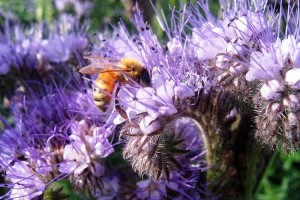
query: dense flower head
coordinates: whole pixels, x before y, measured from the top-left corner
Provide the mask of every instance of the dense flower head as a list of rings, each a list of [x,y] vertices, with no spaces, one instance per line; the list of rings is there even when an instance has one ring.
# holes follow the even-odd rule
[[[165,55],[165,51],[153,33],[151,27],[143,21],[140,15],[136,14],[134,18],[138,31],[138,35],[130,36],[122,23],[116,28],[112,38],[108,38],[102,39],[102,44],[99,49],[95,49],[94,54],[100,57],[110,57],[121,60],[123,57],[127,57],[139,60],[146,69],[150,72],[151,80],[151,86],[142,87],[134,80],[129,80],[128,84],[121,83],[120,89],[114,98],[118,100],[118,105],[122,110],[114,120],[115,124],[127,123],[122,129],[121,133],[126,140],[126,146],[123,153],[124,157],[131,160],[134,169],[141,174],[145,174],[154,179],[164,178],[169,179],[171,171],[176,169],[179,170],[189,166],[189,156],[202,149],[200,139],[197,135],[199,131],[197,128],[188,131],[181,127],[190,126],[194,127],[192,122],[182,123],[180,127],[176,127],[180,120],[176,119],[176,114],[181,114],[189,104],[185,103],[195,101],[195,93],[199,88],[196,86],[206,87],[201,83],[206,82],[210,84],[206,77],[202,81],[198,74],[192,75],[192,71],[196,72],[191,63],[190,70],[184,67],[190,63],[182,59],[183,51],[177,51],[181,54],[169,54]],[[91,62],[97,63],[97,57]],[[177,41],[177,45],[182,46],[181,42]],[[183,131],[178,134],[176,129]],[[198,148],[193,147],[195,143]]]
[[[21,198],[23,194],[25,198],[30,199],[43,194],[43,192],[53,180],[59,180],[67,177],[74,178],[77,182],[76,187],[86,189],[91,186],[94,177],[96,177],[96,182],[101,183],[101,178],[104,174],[105,167],[102,160],[104,158],[113,152],[113,148],[111,142],[108,138],[112,132],[112,127],[104,127],[102,121],[92,117],[99,111],[95,109],[90,112],[82,107],[85,104],[75,104],[82,101],[82,94],[79,100],[76,95],[70,96],[68,100],[62,93],[57,93],[52,96],[41,99],[36,98],[26,102],[25,107],[19,109],[15,114],[18,121],[16,128],[12,128],[7,124],[7,129],[2,133],[1,138],[2,149],[1,150],[1,166],[6,172],[6,177],[11,183],[1,185],[11,187],[10,198]],[[66,99],[54,100],[56,94]],[[53,100],[62,104],[52,104]],[[83,180],[87,181],[88,185],[84,185]],[[84,120],[76,121],[85,118],[88,122]],[[89,99],[85,94],[85,100]],[[64,107],[67,105],[71,106],[68,108]],[[92,173],[91,179],[89,174]],[[91,101],[89,105],[93,105]]]
[[[5,23],[4,27],[4,31],[0,33],[0,38],[3,45],[0,53],[3,66],[1,69],[1,74],[6,74],[10,72],[12,75],[17,76],[21,73],[25,75],[23,79],[36,70],[41,76],[45,75],[44,73],[52,69],[56,69],[57,63],[74,64],[83,64],[82,57],[86,50],[88,45],[87,31],[88,25],[87,23],[83,24],[79,29],[79,22],[76,18],[66,15],[62,15],[58,21],[58,22],[53,25],[42,23],[30,26],[25,29],[21,29],[18,22],[12,23]],[[76,58],[77,61],[74,63],[72,58]]]
[[[1,117],[4,126],[1,132],[1,170],[5,171],[5,178],[7,183],[1,183],[1,187],[9,188],[9,192],[3,196],[15,199],[25,199],[42,198],[43,194],[52,183],[67,178],[71,179],[76,166],[65,171],[63,166],[70,161],[70,142],[74,140],[82,147],[86,147],[85,155],[96,148],[95,163],[80,159],[78,163],[92,163],[88,166],[98,166],[87,168],[96,173],[100,183],[100,174],[104,173],[105,166],[98,160],[105,157],[113,151],[111,141],[107,139],[112,131],[103,126],[107,117],[99,116],[99,111],[93,103],[91,96],[91,89],[86,88],[89,82],[82,80],[75,68],[84,65],[83,55],[86,50],[89,41],[86,32],[86,25],[79,27],[77,20],[69,16],[62,16],[60,21],[51,25],[44,23],[22,29],[17,24],[6,23],[4,31],[1,35],[1,45],[3,46],[1,56],[3,63],[1,78],[2,91],[10,91],[4,94],[8,101],[7,105],[11,108],[9,112],[13,117],[13,127]],[[80,135],[80,129],[73,128],[84,119],[95,133],[90,136],[85,136],[80,140],[73,135]],[[85,177],[85,181],[91,182],[93,178]]]
[[[83,165],[90,163],[87,167],[91,165],[91,170],[99,176],[103,173],[105,167],[101,163],[100,159],[105,157],[113,151],[112,145],[107,138],[110,136],[112,129],[103,127],[105,119],[99,116],[99,111],[90,96],[90,91],[87,91],[84,83],[70,73],[65,73],[67,76],[65,80],[57,83],[53,80],[53,85],[45,85],[36,81],[29,82],[19,89],[10,102],[11,108],[11,112],[14,116],[14,128],[10,127],[4,119],[2,120],[6,128],[1,135],[1,169],[6,170],[6,178],[10,183],[1,185],[11,189],[8,195],[12,198],[20,198],[31,199],[35,197],[43,195],[43,191],[54,181],[69,177],[78,170],[76,164]],[[82,156],[88,155],[93,156],[92,162],[80,159],[67,170],[63,167],[70,163],[70,157],[82,158]],[[74,146],[68,143],[79,144],[77,145],[83,148],[83,153],[78,155],[69,153],[74,151]],[[95,155],[90,153],[96,151]],[[89,182],[89,177],[85,179]],[[80,138],[76,135],[82,135]],[[72,158],[71,165],[74,160]]]
[[[165,178],[169,181],[171,170],[179,171],[188,166],[189,159],[187,155],[195,149],[183,144],[182,138],[190,144],[195,135],[190,138],[186,135],[176,134],[176,130],[186,125],[176,126],[177,120],[184,115],[189,116],[191,110],[199,108],[202,115],[210,109],[205,108],[205,101],[209,101],[210,95],[219,91],[221,100],[222,93],[237,94],[236,98],[247,103],[261,104],[254,98],[252,103],[253,94],[255,92],[267,101],[276,101],[288,90],[287,85],[293,84],[292,88],[297,87],[298,81],[289,71],[282,71],[284,65],[298,62],[296,40],[291,36],[281,40],[278,35],[272,34],[275,22],[268,20],[269,11],[264,12],[260,4],[253,10],[241,5],[234,8],[239,10],[233,15],[229,12],[225,12],[220,20],[211,16],[204,18],[193,8],[187,9],[178,15],[181,20],[185,18],[191,26],[192,35],[179,28],[184,24],[177,24],[169,29],[168,24],[162,25],[169,38],[166,49],[159,43],[151,28],[148,24],[144,22],[138,13],[133,17],[139,34],[130,36],[122,21],[116,29],[112,37],[103,39],[101,45],[92,53],[101,57],[110,57],[120,60],[125,57],[139,60],[149,72],[151,77],[151,85],[144,87],[134,80],[130,80],[126,83],[120,83],[118,92],[115,96],[117,109],[117,115],[113,121],[116,125],[125,123],[121,131],[126,143],[123,153],[124,157],[130,160],[133,168],[141,175],[145,174],[154,180]],[[265,124],[257,124],[257,135],[263,136],[259,129],[269,123],[260,119],[260,113],[257,113],[257,120]],[[158,199],[164,196],[164,185],[161,190],[147,193],[147,195],[155,195]],[[291,113],[288,118],[293,127],[297,126],[296,113]],[[285,106],[293,105],[297,107],[297,98],[293,92],[293,102],[286,100]],[[283,76],[287,84],[279,82],[283,72],[287,74]],[[225,110],[229,115],[236,107]],[[200,130],[194,129],[191,133],[198,135]],[[200,3],[200,7],[206,12],[208,12],[206,7]],[[276,117],[266,121],[279,121]],[[268,145],[272,143],[264,139]],[[244,90],[250,91],[245,95]],[[277,115],[281,115],[277,108]],[[251,91],[254,86],[258,88]]]
[[[1,153],[1,168],[6,170],[6,177],[11,183],[0,185],[3,187],[9,187],[11,190],[9,194],[10,198],[23,198],[30,199],[42,195],[47,186],[55,180],[59,180],[67,177],[74,178],[75,187],[82,189],[86,189],[91,187],[95,184],[102,184],[101,178],[104,174],[105,167],[102,159],[110,155],[113,151],[112,145],[108,139],[111,133],[112,128],[98,127],[92,127],[84,121],[74,122],[70,128],[71,135],[63,134],[49,134],[47,143],[37,143],[41,141],[28,141],[26,136],[22,135],[17,131],[11,128],[6,130],[1,137],[1,142],[2,146]]]
[[[272,126],[267,122],[265,124],[261,124],[263,132],[257,134],[258,138],[267,137],[268,141],[266,141],[274,146],[272,147],[282,146],[288,151],[297,149],[299,144],[298,133],[299,128],[298,125],[298,116],[299,96],[298,92],[299,88],[298,58],[297,53],[299,49],[296,42],[295,36],[289,35],[282,40],[278,39],[275,43],[268,44],[267,49],[273,48],[272,55],[269,53],[260,54],[260,58],[256,59],[258,64],[252,65],[253,67],[249,71],[246,77],[248,79],[253,78],[262,80],[262,84],[258,94],[257,93],[258,102],[262,114],[265,115],[265,112],[272,113],[271,116],[264,116],[266,120],[272,120],[273,122]],[[258,116],[258,122],[262,120],[261,116]],[[262,77],[263,73],[266,75]]]
[[[95,185],[101,186],[102,182],[101,177],[104,176],[105,171],[105,167],[102,159],[108,156],[114,152],[113,146],[112,145],[108,138],[111,134],[113,129],[112,128],[98,127],[88,125],[86,121],[82,120],[71,125],[71,134],[68,139],[71,143],[64,146],[63,161],[59,166],[59,172],[67,174],[71,174],[72,180],[75,184],[75,187],[80,190],[89,188],[88,189],[92,191]]]
[[[99,199],[129,198],[146,199],[197,199],[208,197],[207,182],[201,182],[203,177],[210,179],[208,170],[219,168],[219,172],[226,168],[229,172],[224,176],[234,179],[240,175],[236,166],[243,159],[237,147],[229,146],[238,143],[244,127],[251,127],[248,132],[254,133],[260,143],[273,147],[283,147],[287,152],[298,149],[300,144],[300,95],[300,46],[297,20],[292,23],[295,14],[288,14],[286,32],[282,35],[276,20],[285,15],[281,9],[276,19],[274,9],[266,8],[266,1],[247,1],[233,5],[228,1],[221,1],[222,15],[216,19],[210,12],[207,5],[201,2],[195,5],[189,3],[179,12],[171,9],[171,22],[158,18],[167,39],[163,45],[148,23],[144,21],[141,12],[137,11],[132,18],[137,32],[132,35],[122,21],[115,27],[112,34],[102,33],[93,42],[88,38],[86,24],[79,27],[77,19],[64,15],[54,25],[40,24],[24,30],[16,26],[7,26],[5,31],[0,34],[1,47],[0,54],[0,76],[8,80],[17,80],[9,89],[13,92],[7,94],[13,126],[1,117],[3,126],[0,137],[0,169],[6,171],[6,182],[0,185],[10,189],[5,197],[20,199],[44,198],[48,195],[62,195],[62,189],[53,190],[52,182],[67,181],[78,195]],[[91,62],[90,69],[101,68],[100,76],[79,73],[77,67],[87,66],[87,62],[83,58],[90,46],[94,49],[88,57]],[[62,11],[67,3],[72,3],[79,17],[85,14],[78,6],[81,2],[68,0],[54,3]],[[136,69],[127,63],[141,63],[141,74],[133,75]],[[102,112],[96,106],[97,101],[106,104],[109,109]],[[129,161],[133,171],[121,164],[122,157]],[[109,75],[109,81],[98,79]],[[240,125],[246,119],[250,119],[245,126]],[[86,8],[90,8],[90,3],[82,3]],[[226,185],[226,179],[222,176],[222,184]],[[213,161],[221,166],[209,165]],[[121,150],[116,145],[123,145]],[[106,88],[112,86],[112,91]]]
[[[256,136],[264,143],[274,148],[283,147],[285,151],[292,151],[298,149],[299,141],[299,128],[298,117],[299,95],[298,93],[299,85],[298,63],[299,57],[298,53],[299,49],[298,39],[296,35],[291,34],[287,34],[282,37],[279,35],[272,35],[268,28],[263,35],[266,37],[261,37],[258,42],[259,48],[251,53],[249,70],[246,75],[246,79],[249,81],[260,81],[259,91],[254,99],[254,103],[258,106],[257,126],[260,127],[257,131]]]
[[[55,152],[51,152],[46,148],[37,148],[33,142],[27,140],[28,137],[26,137],[11,128],[5,130],[1,137],[2,148],[0,154],[4,156],[1,159],[1,167],[6,170],[6,177],[9,183],[5,184],[1,184],[2,187],[7,187],[11,189],[7,195],[11,198],[19,198],[30,199],[38,196],[43,194],[42,193],[48,184],[55,178],[59,178],[59,176],[55,177],[57,170],[57,164]]]
[[[298,22],[289,23],[295,16],[294,12],[297,12],[297,8],[289,5],[287,14],[281,9],[277,17],[272,8],[265,6],[264,1],[257,1],[253,11],[246,5],[239,4],[233,7],[228,3],[221,3],[223,14],[222,18],[217,20],[208,13],[207,19],[200,15],[190,17],[190,21],[193,26],[191,39],[187,37],[187,46],[194,52],[195,58],[201,61],[204,68],[211,72],[210,77],[216,80],[216,84],[225,87],[224,91],[234,92],[238,95],[243,94],[240,98],[247,102],[254,100],[255,107],[257,107],[257,131],[256,135],[263,143],[273,147],[279,147],[283,146],[286,151],[294,150],[298,148],[299,141],[298,137],[299,133],[298,112],[299,98],[298,91],[299,77],[298,72],[299,48],[297,32]],[[285,34],[281,34],[279,29],[280,24],[275,20],[286,15],[287,24]],[[201,5],[205,13],[207,11],[205,5]],[[246,90],[250,96],[247,96],[242,92]],[[233,8],[236,12],[227,12]],[[253,98],[253,93],[257,94]]]
[[[74,171],[75,174],[81,174],[84,169],[87,168],[89,163],[92,165],[97,165],[91,169],[93,174],[97,177],[101,176],[104,172],[100,170],[102,168],[96,166],[102,163],[97,163],[97,159],[94,164],[93,163],[93,159],[98,158],[103,158],[107,156],[113,152],[113,149],[107,138],[110,133],[102,129],[104,128],[91,128],[86,122],[82,120],[71,125],[71,135],[68,137],[72,144],[67,144],[64,149],[64,155],[63,157],[66,163],[60,165],[59,169],[61,172],[68,173]],[[90,133],[90,129],[92,129],[92,134]]]

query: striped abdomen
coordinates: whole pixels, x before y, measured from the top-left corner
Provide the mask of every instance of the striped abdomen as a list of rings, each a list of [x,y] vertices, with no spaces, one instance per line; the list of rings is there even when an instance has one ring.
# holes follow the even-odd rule
[[[98,79],[96,80],[93,94],[94,98],[94,102],[99,109],[104,112],[106,111],[111,101],[111,96],[114,90],[115,85],[118,80],[119,82],[122,77],[120,73],[118,72],[112,71],[106,72],[104,71],[98,75]]]

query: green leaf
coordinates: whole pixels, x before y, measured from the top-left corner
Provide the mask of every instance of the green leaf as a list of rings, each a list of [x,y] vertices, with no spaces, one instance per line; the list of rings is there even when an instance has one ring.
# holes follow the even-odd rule
[[[44,193],[43,198],[45,200],[78,200],[83,199],[73,192],[72,186],[69,180],[59,180],[61,181],[56,181],[50,184],[46,189]]]

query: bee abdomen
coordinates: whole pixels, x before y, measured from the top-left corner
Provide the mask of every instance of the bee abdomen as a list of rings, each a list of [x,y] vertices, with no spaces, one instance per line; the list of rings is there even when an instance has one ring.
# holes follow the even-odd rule
[[[100,89],[96,88],[94,88],[93,97],[94,95],[94,102],[97,107],[102,111],[105,112],[107,109],[110,102],[110,96],[104,92],[100,91]]]

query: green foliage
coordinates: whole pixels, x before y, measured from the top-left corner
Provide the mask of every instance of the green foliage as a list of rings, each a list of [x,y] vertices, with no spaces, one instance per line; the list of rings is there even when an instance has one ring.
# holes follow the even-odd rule
[[[125,21],[128,21],[128,17],[126,17],[125,9],[123,4],[122,4],[121,0],[105,0],[107,1],[99,0],[94,0],[93,3],[94,5],[91,13],[92,25],[92,30],[97,30],[105,28],[111,24],[116,25],[119,19],[119,17],[125,18]]]
[[[36,21],[35,4],[31,1],[26,1],[26,3],[22,0],[14,0],[10,1],[4,0],[0,0],[0,10],[1,12],[5,11],[7,13],[12,13],[20,20],[22,24],[28,24]],[[3,22],[1,21],[0,21],[1,24]]]
[[[171,14],[169,10],[175,8],[178,10],[184,5],[188,3],[192,4],[196,4],[196,0],[181,0],[179,4],[179,1],[177,0],[171,0],[167,1],[157,1],[156,5],[155,5],[157,12],[161,19],[163,19],[162,14],[162,12],[166,20],[168,20],[171,18]],[[167,38],[158,21],[155,17],[154,15],[152,18],[151,25],[154,31],[158,37],[159,38],[164,41],[167,39]],[[216,16],[217,16],[219,9],[219,4],[218,0],[209,0],[209,8],[212,13]],[[192,31],[190,30],[186,30],[188,33]]]
[[[69,180],[59,180],[61,181],[56,181],[50,184],[46,189],[43,195],[43,199],[46,200],[80,200],[81,198],[77,195],[74,192],[72,188],[71,184]]]
[[[37,0],[36,5],[36,15],[37,21],[44,21],[42,20],[48,21],[52,21],[53,19],[57,14],[57,12],[54,7],[54,3],[52,1],[38,0]]]
[[[255,200],[299,200],[300,180],[300,170],[299,172],[300,164],[300,152],[295,153],[292,155],[287,155],[281,152],[276,155],[268,168],[264,177],[257,192]]]

